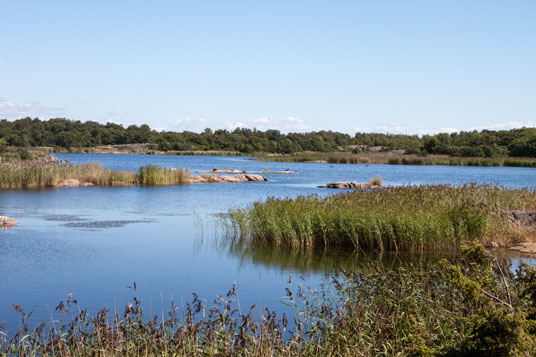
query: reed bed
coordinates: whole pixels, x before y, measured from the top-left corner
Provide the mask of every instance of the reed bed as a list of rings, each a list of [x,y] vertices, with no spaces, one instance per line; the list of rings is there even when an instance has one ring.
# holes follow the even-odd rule
[[[455,248],[464,243],[493,241],[505,245],[534,236],[534,227],[524,227],[512,221],[509,212],[516,209],[525,210],[536,210],[536,193],[533,189],[511,190],[502,187],[470,184],[461,186],[438,185],[394,187],[370,190],[362,190],[321,198],[317,196],[302,196],[295,199],[270,198],[265,202],[255,202],[252,207],[231,211],[227,219],[228,239],[248,244],[302,248],[325,246],[344,246],[368,250],[403,250],[414,249]]]
[[[536,158],[517,158],[503,157],[497,158],[453,157],[445,155],[437,155],[419,156],[414,154],[406,155],[394,152],[362,153],[336,152],[326,153],[307,152],[290,155],[282,156],[265,156],[257,157],[253,160],[261,161],[278,162],[324,162],[334,164],[381,164],[404,165],[435,165],[458,166],[478,166],[495,167],[499,166],[518,167],[536,167]]]
[[[489,356],[527,356],[536,354],[536,298],[536,269],[523,264],[514,275],[508,264],[491,256],[480,247],[474,247],[466,250],[460,260],[455,263],[446,261],[430,264],[402,265],[390,270],[380,263],[364,263],[357,272],[340,272],[332,275],[319,291],[293,285],[290,278],[283,301],[294,310],[293,316],[280,315],[268,308],[260,309],[254,305],[242,311],[235,286],[208,306],[195,293],[193,300],[177,306],[172,302],[171,310],[162,316],[146,315],[141,301],[135,297],[133,303],[127,303],[122,313],[118,311],[111,313],[105,309],[93,316],[81,308],[71,294],[55,308],[61,319],[30,328],[27,314],[22,306],[12,305],[21,317],[20,330],[11,335],[0,330],[0,354],[31,356],[149,356],[277,356],[281,355],[326,356],[398,356],[402,355]]]
[[[190,175],[189,171],[182,169],[177,169],[163,168],[158,166],[148,165],[139,169],[138,178],[138,183],[144,185],[171,185],[184,184],[189,183],[190,179]]]
[[[107,169],[96,163],[76,164],[72,165],[68,164],[49,163],[34,161],[17,161],[19,162],[4,163],[0,164],[0,188],[6,188],[10,189],[21,188],[46,188],[55,187],[61,182],[67,179],[76,179],[82,182],[100,186],[148,185],[168,185],[189,183],[189,171],[181,169],[166,169],[159,167],[150,165],[140,168],[139,173]]]

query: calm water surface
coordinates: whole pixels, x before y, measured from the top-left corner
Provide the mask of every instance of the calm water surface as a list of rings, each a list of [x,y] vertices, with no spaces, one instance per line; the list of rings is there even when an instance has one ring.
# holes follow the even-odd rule
[[[225,293],[236,281],[242,307],[254,304],[284,310],[280,300],[290,274],[312,287],[320,285],[334,265],[353,267],[360,258],[350,251],[320,252],[313,256],[304,257],[288,252],[258,251],[250,252],[232,251],[214,241],[221,233],[216,227],[217,215],[230,209],[246,207],[253,202],[271,197],[292,197],[309,194],[327,195],[335,192],[316,187],[331,181],[365,181],[379,174],[387,185],[408,185],[440,183],[459,184],[468,182],[491,183],[517,188],[536,185],[536,170],[529,168],[494,168],[472,167],[320,164],[255,162],[243,157],[118,155],[96,154],[57,154],[61,159],[69,159],[72,163],[97,162],[108,168],[134,171],[145,164],[189,168],[194,174],[211,171],[215,167],[221,169],[232,168],[252,172],[292,170],[299,171],[298,175],[267,174],[270,181],[259,183],[199,184],[159,187],[95,187],[42,190],[0,190],[0,214],[15,217],[21,223],[13,228],[0,230],[0,320],[10,332],[18,327],[18,319],[10,304],[21,304],[28,312],[33,311],[32,322],[49,321],[58,303],[71,292],[82,306],[94,313],[104,307],[122,312],[127,301],[132,301],[135,292],[126,287],[137,282],[139,296],[147,310],[157,313],[168,307],[172,297],[178,304],[196,292],[210,303],[218,294]]]

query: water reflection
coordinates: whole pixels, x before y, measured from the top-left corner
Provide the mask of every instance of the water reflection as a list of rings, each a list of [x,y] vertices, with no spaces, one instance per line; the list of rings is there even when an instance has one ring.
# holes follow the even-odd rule
[[[291,249],[279,247],[256,246],[239,243],[227,242],[219,244],[219,249],[239,261],[240,267],[257,266],[262,266],[267,269],[298,272],[302,275],[325,273],[330,273],[342,269],[348,271],[357,271],[365,264],[372,261],[376,262],[380,261],[384,267],[389,269],[406,264],[419,265],[438,261],[444,258],[454,260],[458,259],[458,252],[454,251],[447,252],[443,251],[411,252],[366,252],[349,248],[337,248]]]
[[[326,274],[340,270],[351,271],[357,271],[362,268],[364,264],[371,262],[381,262],[383,267],[391,269],[404,265],[425,265],[429,263],[436,263],[445,258],[451,261],[457,261],[460,256],[460,250],[438,250],[391,252],[367,252],[350,248],[337,248],[331,247],[327,248],[295,249],[281,247],[263,246],[257,246],[243,242],[224,238],[216,245],[219,251],[237,260],[242,268],[261,266],[266,269],[272,269],[284,272],[298,272],[302,275],[317,274]],[[536,265],[536,257],[504,248],[490,251],[499,261],[509,260],[513,272],[523,264]]]

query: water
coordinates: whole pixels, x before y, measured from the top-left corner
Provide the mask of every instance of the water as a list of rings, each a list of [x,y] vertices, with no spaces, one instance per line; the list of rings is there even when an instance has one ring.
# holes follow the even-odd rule
[[[246,309],[252,304],[285,310],[280,302],[289,274],[313,287],[322,283],[335,264],[352,268],[359,259],[367,259],[345,250],[322,252],[306,257],[289,252],[257,251],[231,251],[215,242],[217,214],[226,212],[232,208],[243,208],[256,201],[272,197],[293,197],[306,194],[326,195],[340,192],[316,187],[332,181],[365,181],[379,174],[387,185],[425,184],[436,183],[460,184],[468,182],[495,183],[514,188],[532,186],[536,183],[536,170],[529,168],[508,168],[324,164],[304,163],[275,163],[251,161],[240,157],[114,155],[100,154],[57,154],[62,159],[68,158],[72,163],[95,161],[108,168],[134,171],[146,164],[188,168],[194,173],[210,172],[214,167],[221,169],[231,168],[254,172],[291,170],[298,171],[298,175],[268,174],[269,182],[256,182],[154,187],[94,187],[41,190],[0,190],[0,214],[14,217],[21,223],[13,228],[0,230],[0,320],[10,332],[18,327],[18,319],[10,304],[21,304],[27,312],[33,311],[31,321],[51,321],[56,305],[70,293],[92,313],[104,307],[122,312],[127,301],[131,301],[136,292],[127,287],[137,282],[139,297],[148,311],[159,312],[168,308],[172,297],[178,305],[195,292],[211,303],[216,296],[226,292],[236,281],[241,305]]]

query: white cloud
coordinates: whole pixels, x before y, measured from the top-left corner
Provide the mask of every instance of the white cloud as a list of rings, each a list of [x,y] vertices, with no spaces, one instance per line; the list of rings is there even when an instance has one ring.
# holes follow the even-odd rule
[[[180,118],[176,120],[171,126],[166,126],[164,130],[187,131],[194,131],[199,132],[206,128],[210,126],[205,118],[183,117],[185,118]]]
[[[491,130],[507,130],[516,128],[529,127],[533,127],[536,125],[531,121],[523,122],[519,122],[514,121],[510,122],[504,123],[485,125],[486,126],[476,126],[469,129],[470,131],[474,130],[478,130],[478,131],[486,129]]]
[[[420,135],[428,135],[440,133],[449,133],[449,134],[462,131],[471,131],[475,130],[479,131],[487,129],[488,130],[506,130],[525,127],[534,127],[535,123],[531,121],[521,122],[511,121],[513,122],[500,123],[481,126],[476,126],[468,128],[441,127],[442,128],[424,127],[411,128],[400,125],[380,125],[369,127],[354,127],[354,131],[368,133],[375,132],[380,133]]]
[[[176,120],[175,123],[178,124],[184,124],[189,125],[187,124],[205,123],[206,121],[206,119],[202,118],[198,118],[184,117],[186,118],[181,118]]]
[[[243,122],[226,122],[225,125],[226,128],[230,130],[233,130],[237,128],[242,128],[246,126]]]
[[[185,130],[199,132],[203,131],[207,127],[215,130],[219,129],[234,130],[237,128],[255,128],[262,131],[270,129],[279,130],[283,132],[310,131],[314,129],[305,124],[305,122],[300,118],[289,116],[285,117],[258,117],[253,119],[232,121],[220,122],[203,118],[186,117],[175,120],[172,124],[159,127],[155,130],[185,131]]]
[[[0,98],[0,119],[17,119],[27,117],[37,118],[44,119],[48,119],[52,117],[64,116],[65,110],[61,108],[47,107],[42,106],[35,102],[27,102],[23,104],[19,104]]]
[[[263,123],[261,124],[269,123],[270,119],[267,117],[260,117],[262,118],[258,118],[250,120],[251,123]]]
[[[255,128],[261,130],[274,129],[279,130],[283,132],[312,130],[308,125],[306,125],[302,119],[296,117],[289,116],[285,117],[262,117],[249,120],[245,123],[239,123],[246,127]]]
[[[108,113],[108,117],[118,117],[127,116],[128,114],[123,110],[120,110],[116,111],[111,111]]]
[[[435,128],[420,127],[416,128],[410,128],[405,126],[399,125],[377,125],[379,126],[367,127],[356,127],[353,129],[357,132],[372,133],[374,132],[379,133],[401,134],[414,135],[425,135],[441,133],[449,133],[458,132],[459,130],[451,127]]]

